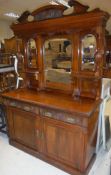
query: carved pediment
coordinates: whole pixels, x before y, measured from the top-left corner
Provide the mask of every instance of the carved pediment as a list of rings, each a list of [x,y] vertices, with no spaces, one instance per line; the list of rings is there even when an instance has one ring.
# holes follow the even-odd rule
[[[89,12],[87,12],[87,11],[89,7],[90,6],[84,5],[74,0],[69,0],[68,3],[69,6],[73,8],[69,8],[62,5],[52,5],[44,6],[40,8],[37,9],[31,13],[32,12],[27,11],[23,12],[21,16],[16,20],[20,23],[35,21],[41,21],[51,19],[59,18],[63,17],[67,15],[68,16],[74,16],[80,14],[85,14],[93,12],[104,12],[102,11],[101,10],[97,8]],[[68,10],[68,14],[67,12]],[[71,14],[70,12],[71,10]]]
[[[83,13],[87,12],[87,11],[89,7],[89,6],[84,5],[74,0],[69,0],[68,2],[69,6],[74,7],[74,12],[72,13],[76,14]]]
[[[55,18],[62,17],[63,15],[63,13],[66,8],[67,7],[65,7],[61,5],[47,5],[49,6],[45,6],[38,9],[31,13],[33,14],[30,15],[34,16],[34,20],[38,21],[43,20]]]
[[[47,5],[49,6],[45,6],[37,9],[31,13],[28,11],[23,12],[19,18],[16,20],[21,23],[24,22],[28,21],[28,19],[29,15],[33,17],[32,20],[34,21],[38,21],[50,19],[62,17],[64,16],[64,11],[68,9],[68,8],[62,5]],[[86,10],[90,7],[88,6],[83,5],[78,2],[74,0],[69,0],[69,3],[68,1],[69,6],[73,7],[74,10],[72,11],[71,15],[79,14],[80,13],[84,13],[88,11]]]
[[[48,19],[57,18],[64,16],[64,11],[68,9],[68,8],[62,5],[47,5],[49,6],[45,6],[38,9],[31,13],[32,16],[34,16],[34,20],[37,21],[44,20]],[[74,0],[69,0],[69,2],[68,3],[71,8],[72,6],[74,10],[73,11],[71,14],[72,15],[74,15],[87,12],[87,11],[89,7],[90,6],[87,6],[83,5],[78,2]]]

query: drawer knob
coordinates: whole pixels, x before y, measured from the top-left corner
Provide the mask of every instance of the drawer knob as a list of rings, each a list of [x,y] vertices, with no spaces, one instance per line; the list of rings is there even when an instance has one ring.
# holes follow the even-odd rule
[[[48,112],[45,112],[44,115],[48,117],[52,117],[52,113]]]
[[[75,124],[75,119],[73,118],[67,118],[67,120],[66,121],[73,124],[74,122]]]
[[[24,106],[24,110],[26,111],[30,111],[30,107],[26,106]]]
[[[16,107],[17,106],[16,102],[10,102],[10,106],[12,106]]]

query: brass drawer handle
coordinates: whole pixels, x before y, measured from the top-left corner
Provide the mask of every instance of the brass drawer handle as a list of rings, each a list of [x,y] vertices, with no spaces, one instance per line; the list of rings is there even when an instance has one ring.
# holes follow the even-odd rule
[[[52,113],[48,112],[45,112],[44,115],[48,117],[52,117]]]
[[[66,121],[73,124],[75,123],[75,119],[73,118],[67,118]]]
[[[9,103],[11,107],[12,106],[16,107],[17,105],[17,103],[15,102],[11,102]]]
[[[26,106],[25,106],[22,108],[26,111],[30,111],[31,110],[30,107]]]

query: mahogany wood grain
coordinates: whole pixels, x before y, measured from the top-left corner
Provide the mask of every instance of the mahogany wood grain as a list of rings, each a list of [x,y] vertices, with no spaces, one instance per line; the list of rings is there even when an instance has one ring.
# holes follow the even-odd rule
[[[97,130],[97,123],[98,119],[99,107],[101,100],[96,101],[91,99],[85,98],[74,100],[70,95],[64,94],[60,94],[49,92],[44,91],[36,92],[26,89],[22,89],[11,92],[5,93],[2,96],[5,104],[7,108],[7,119],[10,142],[13,145],[25,151],[53,164],[70,173],[80,175],[86,174],[88,168],[94,155],[95,151]]]
[[[29,36],[34,35],[34,33],[41,35],[41,34],[44,35],[51,33],[57,33],[59,34],[64,32],[65,33],[71,33],[74,31],[81,31],[84,29],[88,30],[101,24],[100,23],[100,22],[104,22],[105,23],[109,17],[108,13],[100,11],[96,11],[94,12],[89,12],[82,14],[74,16],[65,16],[61,18],[52,19],[38,22],[34,21],[35,22],[31,22],[13,25],[11,27],[14,32],[15,35],[23,37],[25,36]],[[81,23],[81,19],[82,17],[82,21]],[[91,23],[90,21],[91,18]],[[28,27],[28,31],[27,29]],[[57,24],[59,25],[56,25]]]
[[[8,93],[6,93],[2,94],[2,96],[7,98],[12,99],[18,100],[22,102],[26,102],[31,103],[37,105],[53,108],[61,110],[70,112],[84,116],[88,117],[95,111],[96,107],[100,104],[101,100],[98,100],[96,101],[92,99],[86,98],[81,98],[77,100],[74,100],[70,95],[54,93],[44,91],[40,91],[38,92],[32,91],[28,89],[22,89]]]
[[[36,21],[19,24],[13,24],[11,27],[15,34],[16,35],[23,38],[24,41],[25,39],[25,49],[26,51],[27,39],[32,38],[35,40],[37,48],[38,56],[37,54],[37,59],[38,65],[35,71],[39,70],[38,80],[38,84],[37,88],[40,90],[44,89],[48,87],[58,87],[54,89],[61,89],[65,91],[66,93],[71,85],[70,92],[68,93],[73,93],[74,97],[75,96],[81,97],[80,96],[96,99],[100,98],[101,88],[100,80],[97,80],[96,83],[94,81],[93,78],[98,78],[98,77],[102,78],[103,72],[103,66],[105,58],[104,49],[105,51],[105,26],[107,21],[109,17],[109,14],[98,9],[95,10],[74,15],[75,14],[62,17],[52,19],[48,20]],[[63,36],[65,35],[71,38],[72,44],[72,54],[73,56],[71,78],[72,76],[72,81],[70,85],[67,85],[68,88],[60,87],[52,83],[51,85],[46,86],[44,75],[45,70],[44,69],[44,60],[43,56],[44,50],[43,51],[44,44],[44,40],[49,37],[50,38]],[[80,59],[81,61],[81,44],[82,38],[87,34],[94,34],[96,38],[97,42],[97,50],[104,54],[102,54],[98,65],[98,69],[96,69],[97,65],[97,62],[95,62],[95,71],[81,71],[81,67],[80,69],[81,64]],[[92,89],[94,83],[97,85]],[[30,71],[30,68],[27,67],[27,71]],[[25,53],[25,59],[27,60],[27,57]],[[29,83],[33,84],[29,79]],[[34,89],[35,87],[35,82],[34,84]],[[26,62],[27,65],[27,61],[24,62]]]
[[[15,91],[2,94],[3,100],[7,110],[7,119],[10,143],[15,146],[66,171],[73,175],[86,175],[95,154],[96,141],[98,118],[101,101],[100,97],[101,93],[102,78],[104,73],[103,69],[105,57],[105,29],[106,23],[109,17],[109,14],[99,9],[87,12],[88,7],[72,0],[68,2],[69,4],[76,7],[76,14],[64,16],[61,12],[57,18],[57,11],[54,11],[54,16],[52,14],[54,7],[45,7],[34,11],[33,13],[35,20],[31,22],[26,22],[12,25],[11,27],[15,34],[23,39],[24,47],[24,55],[25,61],[24,70],[26,77],[25,83],[27,88],[16,90]],[[72,54],[71,79],[70,84],[60,83],[46,83],[45,78],[44,48],[44,42],[49,38],[58,38],[56,37],[64,38],[70,38],[72,45]],[[95,62],[93,71],[81,69],[82,59],[81,53],[82,51],[82,39],[87,33],[95,36],[97,44],[97,54],[95,56]],[[31,68],[28,66],[27,49],[27,44],[29,39],[33,39],[35,41],[37,49],[37,55],[36,59],[37,63],[37,68]],[[50,19],[41,18],[42,14],[46,14],[47,10]],[[63,8],[59,7],[55,7],[59,10],[63,13]],[[35,91],[29,89],[31,88],[35,89]],[[38,14],[38,21],[36,18]]]

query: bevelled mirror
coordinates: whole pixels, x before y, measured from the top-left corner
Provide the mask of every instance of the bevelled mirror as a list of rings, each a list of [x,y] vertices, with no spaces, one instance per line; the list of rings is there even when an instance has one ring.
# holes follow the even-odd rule
[[[29,39],[27,43],[27,52],[28,66],[30,68],[37,68],[37,51],[36,44],[34,39]]]
[[[82,40],[82,44],[81,57],[82,57],[81,64],[81,70],[85,70],[94,71],[95,65],[95,55],[97,48],[96,38],[95,35],[91,34],[88,34],[84,36]]]
[[[72,59],[72,45],[70,40],[66,38],[53,38],[45,41],[44,46],[44,61],[45,75],[45,79],[47,85],[47,83],[51,83],[66,84],[67,85],[71,83],[71,77]]]

